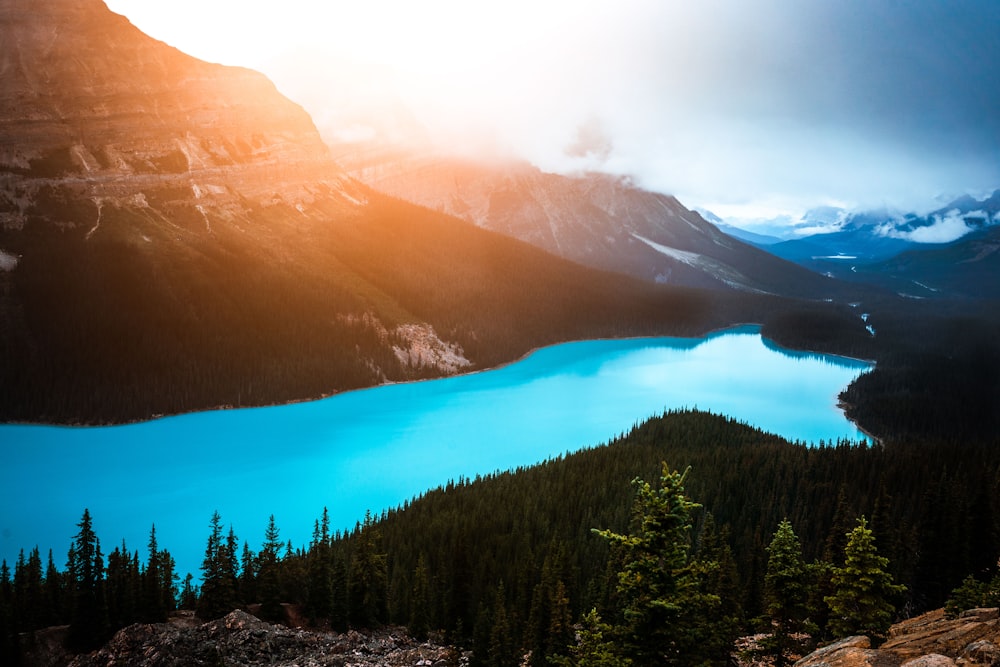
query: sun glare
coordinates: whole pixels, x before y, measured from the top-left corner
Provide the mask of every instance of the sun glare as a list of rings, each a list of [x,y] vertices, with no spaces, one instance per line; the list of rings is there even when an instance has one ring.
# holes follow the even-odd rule
[[[325,137],[334,133],[366,135],[355,128],[356,119],[339,128],[324,127],[324,116],[343,121],[341,110],[363,107],[374,126],[395,112],[390,107],[400,105],[430,136],[460,144],[516,143],[531,145],[555,135],[558,143],[572,141],[578,126],[593,114],[577,108],[566,118],[573,96],[592,87],[597,77],[606,76],[607,67],[594,62],[610,50],[607,30],[617,17],[611,3],[581,1],[570,5],[513,0],[502,4],[446,0],[377,0],[361,3],[320,3],[304,0],[286,0],[280,4],[250,0],[241,2],[178,0],[170,5],[142,0],[107,0],[109,8],[126,16],[143,31],[194,56],[214,62],[251,67],[267,74],[281,90],[310,110]]]

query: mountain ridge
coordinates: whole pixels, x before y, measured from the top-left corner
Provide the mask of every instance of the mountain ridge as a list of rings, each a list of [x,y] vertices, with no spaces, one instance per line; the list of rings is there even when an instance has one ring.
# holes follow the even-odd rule
[[[539,346],[580,337],[698,333],[736,321],[761,321],[771,302],[739,300],[697,290],[661,287],[575,265],[527,244],[379,193],[348,176],[332,159],[309,116],[258,73],[199,61],[149,37],[98,2],[0,0],[0,37],[19,46],[0,65],[0,379],[0,420],[106,424],[217,406],[259,405],[312,398],[347,389],[455,372],[447,358],[470,370],[510,361]]]
[[[774,294],[803,298],[848,300],[858,298],[858,287],[841,284],[779,258],[721,232],[698,213],[688,209],[673,196],[644,190],[627,178],[594,172],[569,176],[545,172],[525,162],[463,159],[347,145],[332,147],[337,159],[351,175],[377,189],[522,240],[560,256],[598,269],[614,271],[657,283]]]

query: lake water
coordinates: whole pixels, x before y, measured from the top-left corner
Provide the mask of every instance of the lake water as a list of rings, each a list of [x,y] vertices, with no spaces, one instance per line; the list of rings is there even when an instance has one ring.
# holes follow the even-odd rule
[[[758,327],[740,327],[697,339],[661,338],[575,342],[539,350],[518,362],[500,369],[439,380],[384,386],[286,406],[193,413],[125,426],[90,428],[0,425],[0,555],[12,566],[20,548],[41,547],[43,562],[50,547],[60,569],[84,508],[89,508],[105,555],[123,540],[145,560],[149,528],[155,521],[159,545],[172,551],[180,572],[198,575],[213,510],[257,551],[270,513],[274,514],[283,539],[306,546],[316,517],[328,506],[333,529],[352,528],[369,508],[376,514],[448,481],[534,463],[566,452],[605,442],[646,418],[674,408],[697,408],[724,414],[794,440],[809,441],[864,438],[837,406],[837,394],[870,365],[856,360],[787,351],[761,339]]]

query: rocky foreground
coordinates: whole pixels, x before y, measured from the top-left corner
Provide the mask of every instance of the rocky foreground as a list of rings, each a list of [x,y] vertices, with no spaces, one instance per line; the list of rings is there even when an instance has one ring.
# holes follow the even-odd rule
[[[955,619],[946,618],[943,610],[932,611],[894,625],[890,630],[888,640],[877,648],[873,648],[868,637],[860,636],[846,638],[813,652],[795,663],[795,667],[1000,667],[1000,609],[971,609]]]
[[[131,625],[121,630],[103,647],[95,652],[70,658],[56,653],[39,651],[27,656],[27,664],[52,666],[68,664],[72,667],[122,666],[137,667],[253,667],[267,665],[273,667],[406,667],[415,666],[455,667],[468,664],[468,658],[454,648],[414,640],[401,628],[389,628],[366,634],[356,632],[340,633],[298,629],[267,623],[243,611],[237,610],[218,620],[202,623],[189,614],[175,615],[168,623]]]
[[[198,666],[255,667],[264,665],[282,667],[405,667],[416,666],[461,667],[469,664],[469,655],[451,647],[413,640],[402,628],[389,628],[366,634],[352,631],[344,634],[272,625],[242,611],[234,611],[221,619],[202,624],[189,613],[174,616],[169,623],[132,625],[119,631],[104,647],[95,652],[70,659],[59,651],[45,651],[40,640],[28,656],[27,665],[90,667],[122,666],[135,667],[177,667]],[[952,620],[939,609],[893,625],[886,642],[875,649],[867,636],[848,637],[817,650],[795,663],[795,667],[1000,667],[1000,609],[973,609]]]

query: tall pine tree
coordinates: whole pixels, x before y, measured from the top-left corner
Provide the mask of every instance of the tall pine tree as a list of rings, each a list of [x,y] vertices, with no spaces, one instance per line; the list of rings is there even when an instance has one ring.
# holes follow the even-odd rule
[[[718,597],[706,592],[705,582],[712,567],[712,563],[694,562],[690,559],[692,515],[700,506],[686,498],[684,486],[687,473],[672,472],[664,462],[658,489],[639,479],[634,481],[637,491],[630,534],[624,535],[605,530],[597,532],[619,550],[622,566],[618,573],[617,589],[621,606],[621,626],[619,630],[628,657],[638,664],[696,665],[712,660],[705,653],[706,647],[713,647],[719,644],[716,610],[721,606]]]
[[[767,549],[769,554],[764,586],[765,612],[771,621],[771,636],[763,643],[773,656],[776,667],[784,667],[792,655],[801,651],[802,647],[795,638],[796,634],[804,631],[807,617],[809,596],[807,567],[803,560],[800,542],[788,520],[784,519],[780,523]]]
[[[73,607],[66,645],[73,650],[90,650],[102,644],[106,638],[108,627],[106,602],[103,598],[104,588],[103,584],[104,566],[99,541],[94,531],[90,511],[86,508],[78,526],[79,531],[74,538],[70,550],[67,568],[73,601]]]
[[[235,568],[226,539],[223,538],[221,517],[216,510],[210,521],[210,532],[202,565],[203,579],[197,610],[198,617],[207,620],[218,618],[228,613],[237,607],[237,601],[235,585]]]
[[[860,517],[857,525],[848,535],[843,567],[834,568],[833,576],[834,594],[826,598],[831,613],[830,630],[837,636],[866,634],[874,641],[883,638],[891,623],[895,609],[892,600],[904,591],[905,587],[894,583],[887,570],[888,559],[878,555],[872,531],[868,527],[865,517]]]
[[[284,620],[284,611],[281,605],[281,588],[279,552],[282,546],[274,516],[270,515],[265,533],[265,537],[259,557],[258,590],[261,604],[260,615],[266,620],[277,622]]]

